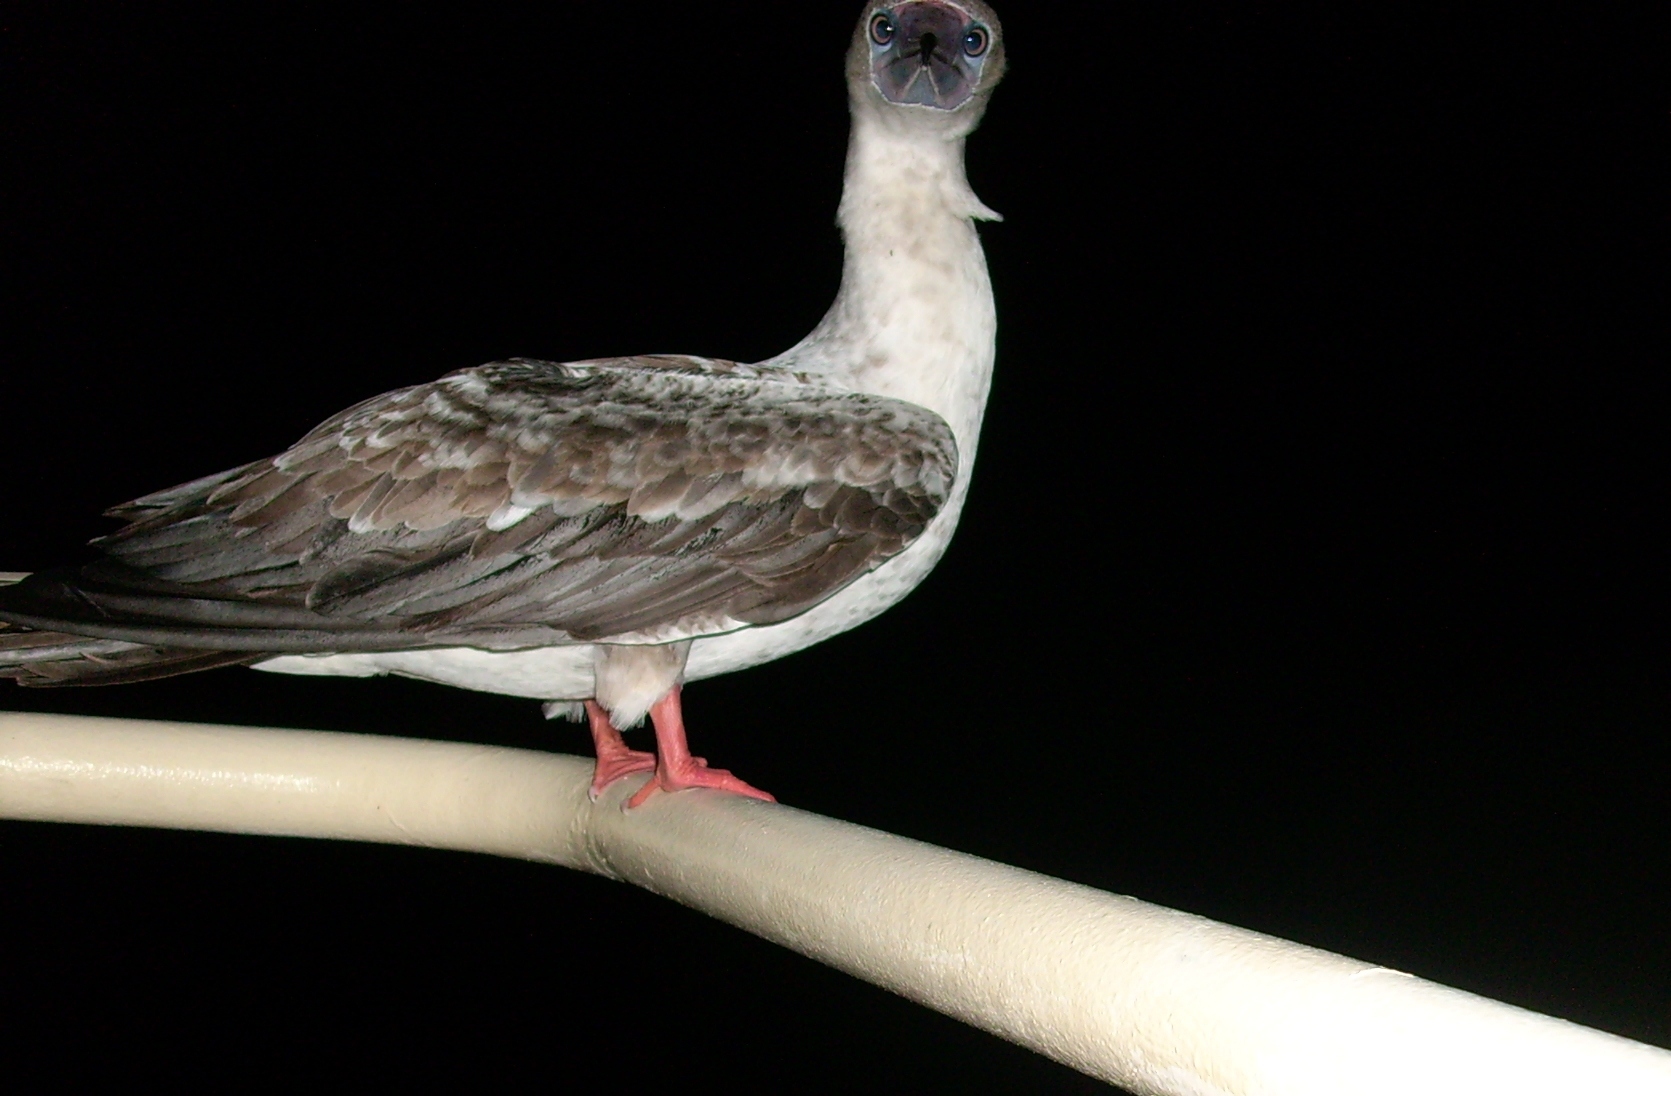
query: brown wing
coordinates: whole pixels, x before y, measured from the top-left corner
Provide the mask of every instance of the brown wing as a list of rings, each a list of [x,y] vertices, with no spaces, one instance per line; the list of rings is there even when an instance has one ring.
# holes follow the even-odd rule
[[[277,457],[137,500],[112,512],[132,523],[97,543],[110,559],[72,574],[40,575],[0,592],[0,617],[37,627],[175,646],[247,651],[335,651],[461,645],[501,648],[624,637],[655,640],[780,621],[804,611],[905,548],[943,506],[956,470],[955,444],[946,423],[924,408],[785,375],[699,359],[643,358],[567,364],[517,360],[486,365],[368,401],[331,419]]]

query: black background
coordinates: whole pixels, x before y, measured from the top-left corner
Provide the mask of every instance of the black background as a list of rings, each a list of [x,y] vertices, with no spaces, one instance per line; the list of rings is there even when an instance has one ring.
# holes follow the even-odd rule
[[[1408,5],[1013,3],[1004,9],[1013,70],[969,152],[973,186],[1007,221],[983,229],[1000,311],[999,367],[968,510],[948,557],[914,596],[872,624],[784,661],[688,689],[698,750],[796,805],[1305,942],[1661,1045],[1671,1044],[1671,945],[1663,929],[1671,830],[1662,742],[1671,723],[1665,520],[1663,278],[1671,161],[1658,32],[1575,3],[1497,15]],[[29,571],[82,558],[108,504],[274,452],[351,401],[490,359],[673,351],[755,360],[787,347],[818,319],[838,284],[834,219],[846,133],[841,64],[854,4],[737,2],[714,5],[13,5],[0,21],[0,247],[4,266],[0,568]],[[743,1088],[1079,1092],[1101,1087],[1077,1074],[654,897],[571,872],[434,851],[6,822],[0,832],[7,1030],[71,1079],[101,1070],[183,1077],[226,1050],[253,1076],[308,1076],[334,1057],[373,1077],[489,1078],[531,1068],[558,1086],[581,1069],[631,1085],[714,1068]],[[405,681],[329,681],[232,670],[117,690],[3,692],[5,708],[425,735],[582,752],[582,730],[541,721],[536,704]]]

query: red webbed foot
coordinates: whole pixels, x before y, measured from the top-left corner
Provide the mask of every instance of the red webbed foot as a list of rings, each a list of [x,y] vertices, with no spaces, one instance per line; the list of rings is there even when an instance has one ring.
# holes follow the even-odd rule
[[[631,750],[625,743],[620,731],[614,727],[606,711],[595,701],[585,702],[596,754],[594,778],[589,790],[590,799],[595,801],[608,786],[633,773],[653,771],[657,768],[657,757],[650,752]]]
[[[708,788],[776,803],[775,797],[741,780],[727,770],[710,768],[705,760],[690,754],[683,723],[679,688],[675,687],[650,710],[658,741],[658,758],[654,776],[625,803],[626,810],[638,807],[658,791],[673,792],[695,788]]]
[[[774,796],[747,783],[726,770],[708,767],[701,758],[688,758],[686,764],[679,766],[657,766],[655,775],[624,804],[629,809],[638,807],[658,791],[673,792],[695,788],[707,788],[776,803]]]

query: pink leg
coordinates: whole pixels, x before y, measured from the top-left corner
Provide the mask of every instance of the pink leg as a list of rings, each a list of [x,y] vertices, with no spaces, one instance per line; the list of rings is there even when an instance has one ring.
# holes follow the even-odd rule
[[[633,773],[651,771],[657,767],[655,754],[630,749],[625,743],[620,731],[614,727],[607,712],[595,700],[588,700],[585,704],[597,757],[594,778],[590,790],[590,798],[595,801],[601,792],[610,784]]]
[[[705,760],[691,756],[682,719],[679,687],[675,687],[650,710],[658,744],[658,759],[655,776],[626,802],[627,809],[639,806],[658,790],[670,792],[699,787],[716,789],[776,803],[775,797],[751,786],[725,770],[709,768]]]

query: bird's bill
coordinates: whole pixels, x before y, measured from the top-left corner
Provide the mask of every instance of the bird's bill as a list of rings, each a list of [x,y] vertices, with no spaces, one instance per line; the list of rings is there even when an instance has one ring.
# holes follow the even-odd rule
[[[968,101],[978,86],[985,61],[992,44],[993,30],[957,6],[934,0],[920,0],[874,10],[866,27],[872,54],[872,76],[878,91],[891,102],[953,111]]]

